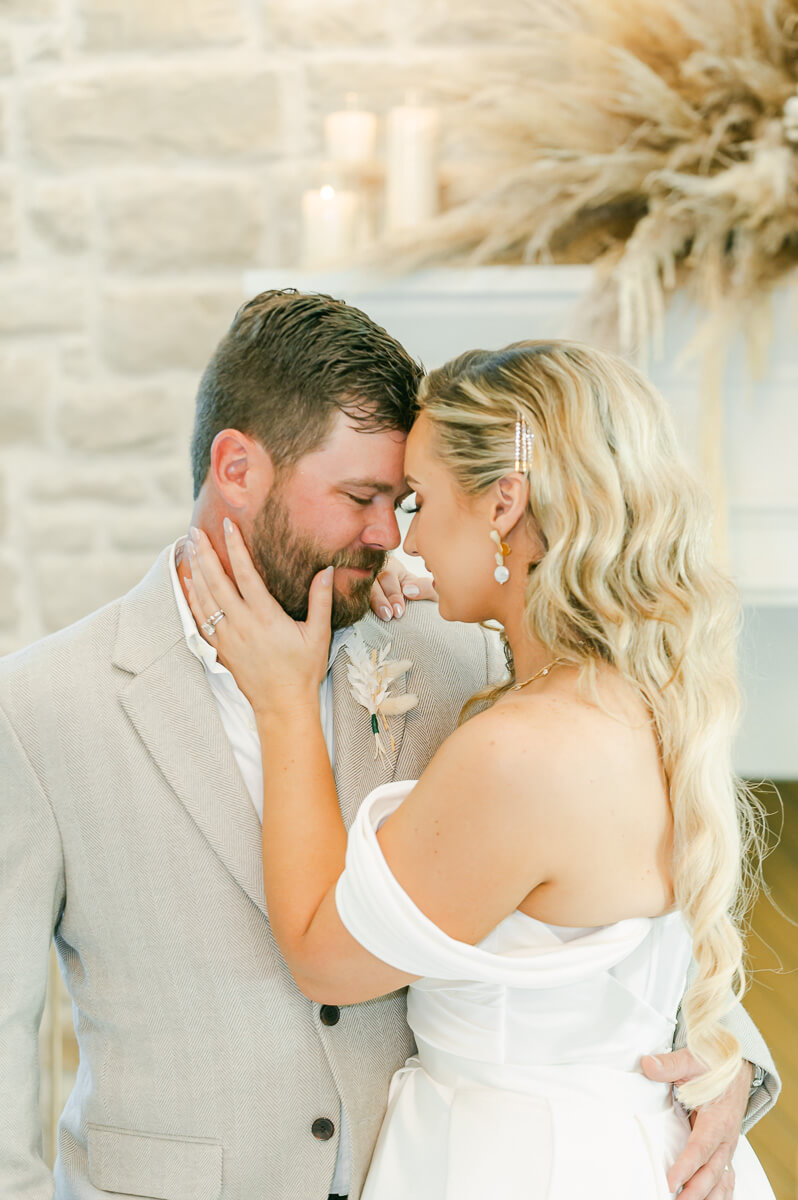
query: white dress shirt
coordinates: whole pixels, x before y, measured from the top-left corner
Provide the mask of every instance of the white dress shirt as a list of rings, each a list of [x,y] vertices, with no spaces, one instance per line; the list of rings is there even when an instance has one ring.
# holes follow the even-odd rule
[[[218,661],[216,650],[201,636],[183,591],[177,572],[177,549],[186,542],[181,538],[173,545],[170,556],[170,571],[176,601],[188,648],[202,664],[226,734],[231,744],[235,758],[261,823],[263,812],[263,770],[261,750],[253,709],[244,695],[239,689],[231,672]],[[331,642],[327,673],[320,687],[320,708],[324,735],[331,763],[335,762],[332,682],[331,669],[336,657],[352,631],[351,626],[334,633]],[[351,1169],[350,1146],[344,1110],[340,1107],[340,1134],[338,1156],[330,1191],[342,1195],[348,1194]]]

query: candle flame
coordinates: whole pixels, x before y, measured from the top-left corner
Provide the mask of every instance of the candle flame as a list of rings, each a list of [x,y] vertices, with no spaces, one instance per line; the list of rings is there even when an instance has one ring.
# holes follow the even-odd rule
[[[326,200],[334,197],[335,193],[334,188],[330,185],[323,185],[320,190],[321,197]]]

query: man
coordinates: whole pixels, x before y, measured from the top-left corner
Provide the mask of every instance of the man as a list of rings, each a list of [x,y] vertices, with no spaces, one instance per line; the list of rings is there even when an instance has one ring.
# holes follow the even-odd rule
[[[4,662],[0,668],[0,822],[0,1064],[0,1196],[22,1200],[97,1200],[109,1194],[179,1200],[323,1200],[328,1194],[358,1197],[385,1107],[390,1076],[412,1051],[401,994],[345,1008],[314,1004],[298,993],[273,941],[264,904],[260,853],[261,757],[251,709],[194,625],[184,594],[185,567],[178,542],[128,596]],[[192,518],[223,554],[222,517],[234,516],[272,593],[298,619],[305,615],[308,585],[319,566],[335,563],[334,629],[322,706],[341,805],[348,825],[368,791],[389,779],[417,777],[456,721],[463,702],[501,672],[496,650],[481,629],[445,624],[430,604],[413,604],[401,621],[386,627],[366,613],[370,590],[388,551],[400,542],[394,508],[404,492],[403,447],[421,371],[397,343],[362,313],[328,297],[268,292],[244,306],[217,350],[200,383],[192,450],[196,502]],[[61,1117],[55,1181],[40,1158],[36,1045],[52,936],[73,1002],[81,1057],[77,1081]],[[370,720],[349,689],[345,640],[354,622],[371,648],[393,640],[392,655],[415,663],[407,684],[420,696],[416,710],[392,719],[389,754],[376,758]],[[716,1109],[729,1140],[737,1135],[750,1075]],[[748,1057],[773,1071],[766,1049],[739,1008],[732,1016]],[[697,1168],[718,1151],[718,1131],[692,1143]],[[767,1106],[778,1084],[771,1073],[752,1099],[753,1111]]]

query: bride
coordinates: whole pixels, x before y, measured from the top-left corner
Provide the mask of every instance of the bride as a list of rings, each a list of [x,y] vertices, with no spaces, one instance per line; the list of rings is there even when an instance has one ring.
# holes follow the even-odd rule
[[[363,1196],[368,1200],[517,1200],[661,1200],[673,1194],[666,1175],[690,1134],[685,1110],[721,1095],[740,1068],[740,1047],[720,1021],[743,986],[742,945],[735,919],[744,890],[741,863],[754,834],[750,802],[730,769],[730,744],[738,706],[734,662],[738,597],[710,562],[708,503],[682,465],[663,400],[636,370],[614,357],[572,342],[522,342],[497,352],[473,351],[431,373],[421,386],[420,413],[407,441],[406,470],[415,515],[404,545],[433,571],[442,616],[452,621],[501,623],[511,668],[510,681],[479,702],[418,780],[388,784],[366,797],[347,840],[319,718],[318,687],[328,659],[333,568],[315,576],[306,623],[294,623],[268,594],[234,525],[226,521],[227,548],[239,591],[224,574],[204,534],[196,535],[190,596],[197,623],[223,609],[213,642],[255,710],[265,762],[263,849],[266,898],[274,935],[299,987],[314,1001],[335,1004],[359,1003],[409,985],[408,1016],[419,1051],[396,1076]],[[670,1086],[644,1078],[638,1060],[655,1045],[669,1051],[680,1000],[691,1050],[707,1067],[673,1099]],[[723,1195],[766,1200],[774,1195],[748,1143],[741,1138]],[[682,1002],[691,956],[698,972]]]

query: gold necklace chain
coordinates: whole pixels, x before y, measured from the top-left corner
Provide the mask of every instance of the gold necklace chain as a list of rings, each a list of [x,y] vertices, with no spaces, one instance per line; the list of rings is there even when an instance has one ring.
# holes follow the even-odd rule
[[[520,683],[515,684],[508,690],[519,690],[525,687],[539,678],[544,677],[557,665],[565,661],[562,657],[557,657],[529,678]]]

